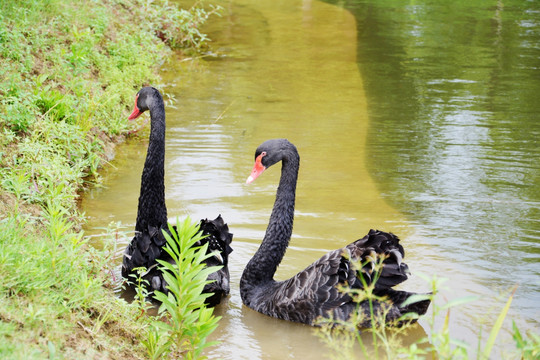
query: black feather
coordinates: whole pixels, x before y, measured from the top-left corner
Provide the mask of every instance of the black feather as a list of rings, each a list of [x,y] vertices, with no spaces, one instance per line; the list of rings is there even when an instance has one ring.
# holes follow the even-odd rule
[[[391,306],[386,319],[390,324],[407,312],[411,311],[423,316],[429,305],[429,300],[402,307],[403,302],[414,294],[390,288],[407,280],[408,268],[402,261],[405,252],[399,242],[399,238],[393,234],[371,229],[367,235],[343,248],[332,251],[326,254],[298,274],[285,281],[275,281],[273,277],[279,264],[283,258],[292,233],[295,202],[295,193],[300,159],[295,146],[285,139],[267,140],[257,148],[255,156],[266,169],[278,162],[282,162],[281,176],[272,213],[262,244],[245,268],[240,281],[240,294],[245,305],[264,314],[277,318],[314,325],[317,318],[330,316],[337,320],[347,320],[353,312],[359,310],[369,314],[369,306],[368,302],[357,303],[348,295],[338,289],[344,285],[352,289],[362,289],[365,284],[371,284],[376,278],[375,289],[377,295],[388,299]],[[375,301],[374,305],[377,312],[382,311],[384,303]],[[381,270],[376,263],[381,256],[383,260]],[[369,326],[370,322],[366,321],[361,326]]]
[[[163,231],[169,232],[167,221],[167,209],[165,203],[164,168],[165,140],[165,113],[163,99],[157,88],[145,87],[137,95],[137,108],[141,113],[149,109],[151,120],[151,128],[148,149],[141,180],[141,189],[139,199],[135,235],[125,250],[122,267],[122,276],[128,280],[135,268],[144,267],[148,269],[142,278],[148,281],[149,291],[155,291],[168,292],[167,285],[157,264],[157,260],[172,261],[167,252],[162,250],[166,242]],[[218,304],[223,296],[227,295],[230,291],[228,265],[228,256],[232,250],[230,246],[232,235],[220,214],[215,220],[201,220],[201,228],[203,235],[209,235],[201,243],[209,242],[208,253],[220,252],[221,259],[216,255],[206,260],[207,266],[220,265],[224,267],[208,276],[213,282],[205,286],[204,292],[214,294],[207,299],[207,303],[212,306]]]

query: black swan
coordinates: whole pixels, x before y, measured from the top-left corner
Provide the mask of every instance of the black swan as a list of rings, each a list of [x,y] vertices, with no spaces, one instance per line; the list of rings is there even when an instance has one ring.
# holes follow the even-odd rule
[[[339,285],[346,285],[352,288],[364,288],[357,272],[350,260],[359,260],[362,264],[362,275],[368,284],[374,276],[372,259],[377,254],[386,255],[379,279],[375,284],[375,295],[388,299],[391,305],[384,321],[392,323],[406,313],[412,312],[422,316],[427,310],[431,300],[423,300],[404,306],[400,305],[414,293],[394,290],[391,287],[407,280],[408,266],[402,262],[404,251],[397,237],[390,233],[372,230],[364,237],[342,248],[330,252],[290,279],[283,281],[276,281],[273,277],[287,249],[292,232],[295,206],[295,196],[300,158],[295,146],[286,139],[273,139],[265,142],[258,147],[255,154],[255,163],[251,174],[246,183],[251,183],[267,168],[282,161],[281,175],[274,205],[265,235],[261,245],[244,270],[240,282],[240,292],[243,303],[254,310],[273,317],[317,326],[316,320],[320,317],[327,317],[337,320],[347,320],[357,308],[369,316],[369,303],[365,301],[359,304],[354,302],[350,296],[338,290]],[[370,327],[370,319],[366,318],[361,327]],[[381,303],[377,301],[374,305],[377,312],[381,310]]]
[[[152,87],[144,87],[137,94],[135,98],[135,107],[128,119],[132,121],[148,109],[150,113],[151,127],[147,154],[141,179],[141,186],[135,230],[135,235],[126,249],[123,257],[122,274],[124,278],[129,279],[129,275],[134,273],[133,269],[144,266],[147,270],[143,277],[148,283],[149,290],[167,292],[167,285],[157,265],[156,259],[170,261],[170,256],[162,248],[166,242],[162,230],[169,232],[167,222],[167,209],[165,203],[164,168],[165,146],[165,112],[163,99],[158,90]],[[200,229],[205,237],[202,242],[209,242],[208,251],[216,254],[205,261],[208,266],[221,265],[221,269],[211,274],[207,279],[215,281],[205,286],[204,293],[213,293],[206,301],[208,305],[215,306],[220,302],[222,297],[228,294],[230,289],[230,281],[228,267],[228,255],[232,250],[230,246],[232,236],[220,214],[216,219],[212,220],[203,219],[200,223]]]

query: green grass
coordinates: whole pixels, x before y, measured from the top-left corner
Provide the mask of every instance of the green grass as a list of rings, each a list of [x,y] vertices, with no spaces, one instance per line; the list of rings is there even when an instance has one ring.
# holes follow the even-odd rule
[[[188,10],[181,10],[166,1],[136,0],[3,0],[0,4],[0,169],[0,321],[0,359],[65,358],[144,358],[148,355],[145,345],[153,319],[141,316],[139,303],[128,304],[113,293],[110,264],[116,250],[112,240],[99,250],[91,246],[81,230],[84,219],[77,206],[78,195],[86,186],[100,183],[99,168],[104,162],[112,143],[124,137],[130,130],[126,118],[135,93],[144,83],[159,86],[158,68],[171,52],[171,47],[188,47],[183,51],[201,51],[208,40],[197,27],[218,9],[204,10],[200,3]]]
[[[121,356],[123,351],[132,352],[142,351],[132,342],[138,332],[137,325],[133,320],[137,312],[102,286],[107,281],[103,263],[109,258],[88,245],[80,233],[73,230],[74,224],[57,208],[42,209],[45,216],[33,216],[20,211],[4,215],[0,223],[0,243],[2,247],[0,262],[0,275],[3,280],[0,284],[0,353],[2,358],[41,358],[49,356],[52,348],[57,353],[63,353],[66,357],[85,358],[91,353],[114,353],[112,357]],[[106,316],[107,327],[114,333],[99,330],[96,324]],[[115,339],[115,332],[121,330],[131,334],[127,339]],[[111,344],[118,345],[113,349],[108,349]]]

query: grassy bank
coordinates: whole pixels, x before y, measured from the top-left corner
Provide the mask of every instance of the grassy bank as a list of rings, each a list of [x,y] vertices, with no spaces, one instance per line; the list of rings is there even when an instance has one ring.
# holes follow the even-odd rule
[[[201,47],[205,38],[196,28],[209,14],[199,8],[183,12],[163,1],[123,0],[99,0],[88,2],[69,0],[4,0],[0,5],[0,187],[0,327],[0,359],[57,358],[144,358],[147,350],[141,342],[148,333],[149,322],[141,318],[141,306],[128,304],[115,296],[109,286],[111,279],[106,267],[112,256],[110,249],[97,250],[87,245],[81,229],[83,219],[77,208],[77,199],[84,186],[99,182],[98,168],[111,156],[114,143],[122,140],[128,131],[126,117],[135,93],[142,85],[159,83],[156,71],[174,46]]]

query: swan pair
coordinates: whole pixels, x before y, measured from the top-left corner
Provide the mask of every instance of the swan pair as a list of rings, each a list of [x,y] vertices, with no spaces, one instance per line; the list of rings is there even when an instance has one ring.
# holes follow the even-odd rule
[[[245,305],[261,313],[281,319],[314,325],[319,317],[330,317],[336,320],[348,320],[355,311],[368,311],[369,303],[365,301],[359,303],[340,288],[346,286],[352,289],[360,289],[376,280],[374,286],[374,294],[391,306],[385,309],[387,323],[394,322],[407,312],[424,315],[431,301],[425,300],[403,305],[413,293],[391,289],[407,279],[408,267],[402,260],[405,252],[394,234],[372,230],[367,235],[343,248],[331,251],[290,279],[283,281],[274,281],[274,275],[284,256],[290,240],[293,226],[296,188],[300,159],[297,148],[286,139],[273,139],[260,144],[255,153],[255,165],[246,183],[251,183],[268,168],[277,163],[282,162],[281,176],[273,209],[265,235],[260,247],[244,269],[240,282],[240,295]],[[123,277],[127,277],[135,267],[144,266],[151,269],[145,276],[152,290],[165,291],[166,285],[155,263],[167,253],[161,250],[165,242],[161,229],[167,230],[167,213],[165,203],[164,184],[165,113],[163,100],[158,90],[151,87],[145,87],[138,92],[135,99],[135,107],[128,119],[134,119],[146,110],[150,111],[151,123],[150,140],[142,177],[135,236],[125,251],[122,268]],[[230,291],[227,263],[232,235],[219,215],[215,220],[201,220],[201,229],[208,237],[204,240],[209,242],[209,251],[221,254],[208,260],[208,265],[223,265],[221,269],[209,277],[215,281],[207,286],[204,291],[213,294],[208,304],[215,305]],[[385,305],[377,300],[372,306],[378,312]],[[382,257],[382,268],[374,265],[377,257]],[[367,321],[361,326],[370,326]]]

